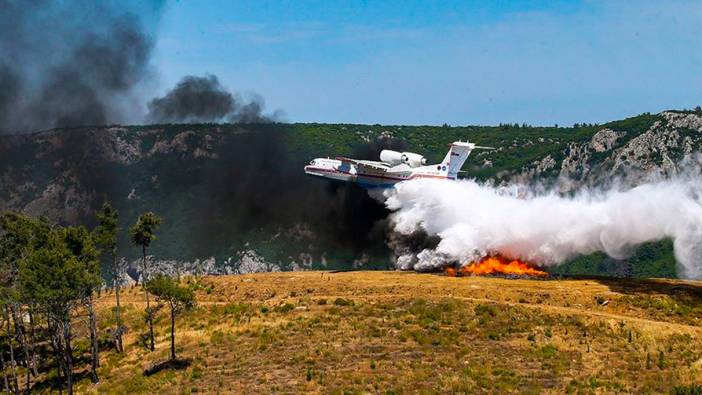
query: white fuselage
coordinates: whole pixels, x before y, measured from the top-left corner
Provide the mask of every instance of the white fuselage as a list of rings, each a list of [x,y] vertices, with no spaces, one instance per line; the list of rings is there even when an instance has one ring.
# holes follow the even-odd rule
[[[391,187],[400,182],[421,178],[429,178],[455,180],[463,164],[472,150],[477,147],[473,143],[457,141],[449,145],[449,150],[441,163],[430,165],[423,165],[426,161],[424,157],[415,153],[384,150],[380,153],[381,161],[373,161],[344,158],[316,158],[303,168],[308,175],[344,182],[354,182],[366,187]]]
[[[340,160],[327,158],[318,158],[311,161],[304,169],[306,174],[344,182],[355,182],[367,187],[390,187],[399,182],[420,178],[428,178],[451,179],[448,175],[445,165],[442,172],[441,165],[425,166],[413,168],[405,164],[390,166],[382,162],[366,161],[360,161],[371,163],[376,166],[382,166],[386,168],[386,171],[378,171],[374,167],[358,165]]]

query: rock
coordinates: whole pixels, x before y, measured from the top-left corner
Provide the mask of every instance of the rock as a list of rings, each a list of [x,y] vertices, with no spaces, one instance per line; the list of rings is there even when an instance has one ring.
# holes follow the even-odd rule
[[[596,152],[603,152],[611,150],[614,147],[617,140],[627,134],[624,132],[616,132],[611,129],[606,128],[597,132],[592,138],[590,142],[590,147]]]

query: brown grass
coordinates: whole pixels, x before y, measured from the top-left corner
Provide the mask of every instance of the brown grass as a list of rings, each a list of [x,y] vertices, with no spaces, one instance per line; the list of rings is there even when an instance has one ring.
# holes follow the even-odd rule
[[[123,296],[126,322],[130,329],[125,339],[126,354],[120,355],[110,350],[102,352],[101,383],[93,387],[86,378],[78,383],[80,392],[117,393],[267,393],[271,392],[354,393],[456,392],[473,393],[553,393],[668,392],[676,386],[701,384],[702,358],[701,302],[702,283],[667,280],[613,280],[593,279],[548,281],[489,278],[452,278],[436,275],[396,272],[293,272],[187,279],[197,286],[198,308],[178,318],[177,343],[179,357],[191,362],[178,369],[162,369],[148,376],[143,373],[164,361],[168,354],[168,324],[163,311],[157,323],[157,352],[149,353],[138,341],[146,329],[142,319],[143,299],[140,288],[129,289]],[[99,300],[99,314],[104,326],[109,326],[114,295],[107,292]]]

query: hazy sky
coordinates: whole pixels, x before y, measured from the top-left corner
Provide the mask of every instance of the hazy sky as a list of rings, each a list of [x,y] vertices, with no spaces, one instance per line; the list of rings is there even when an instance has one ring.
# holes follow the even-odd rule
[[[549,125],[613,120],[647,111],[656,112],[670,108],[689,108],[702,104],[702,1],[305,1],[184,1],[168,3],[160,26],[155,61],[160,74],[158,80],[161,93],[186,74],[216,74],[227,88],[241,92],[256,92],[265,98],[268,110],[284,109],[287,121],[404,124],[492,124],[512,122]]]

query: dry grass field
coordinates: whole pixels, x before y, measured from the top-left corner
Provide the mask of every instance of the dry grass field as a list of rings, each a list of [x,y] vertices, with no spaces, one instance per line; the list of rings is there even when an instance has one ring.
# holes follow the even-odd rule
[[[84,375],[77,388],[84,393],[423,393],[684,393],[702,382],[702,282],[661,280],[570,279],[566,280],[540,280],[475,277],[448,277],[443,275],[377,271],[373,272],[293,272],[182,279],[197,288],[198,307],[177,318],[177,354],[189,363],[148,375],[143,373],[167,359],[169,345],[167,312],[161,311],[157,327],[157,351],[149,353],[142,344],[146,329],[143,319],[143,295],[140,287],[126,289],[123,295],[128,332],[123,356],[108,348],[101,353],[100,384],[92,385]],[[102,330],[113,324],[113,294],[108,292],[98,300]],[[87,344],[78,343],[76,352],[87,351]]]

